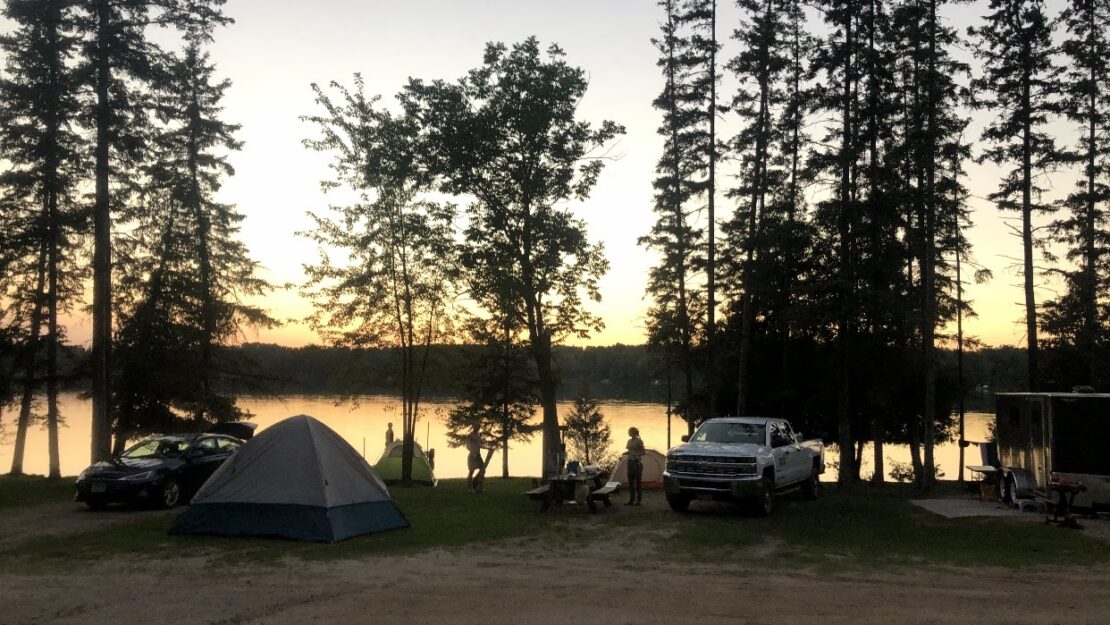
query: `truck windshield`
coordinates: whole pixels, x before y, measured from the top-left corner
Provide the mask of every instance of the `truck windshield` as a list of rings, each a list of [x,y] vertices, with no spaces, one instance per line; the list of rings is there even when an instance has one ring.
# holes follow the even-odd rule
[[[739,444],[749,444],[764,445],[766,442],[765,425],[744,423],[710,422],[702,425],[691,440],[695,442],[705,442]]]

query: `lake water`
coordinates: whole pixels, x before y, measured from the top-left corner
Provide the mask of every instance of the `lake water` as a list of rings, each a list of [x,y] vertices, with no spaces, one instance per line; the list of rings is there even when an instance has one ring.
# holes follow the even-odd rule
[[[239,405],[256,416],[250,418],[262,429],[288,416],[309,413],[334,429],[373,464],[381,453],[387,421],[392,422],[399,438],[401,429],[400,403],[395,396],[362,396],[355,401],[340,401],[330,396],[292,396],[281,399],[254,397],[240,398]],[[611,426],[615,447],[623,449],[628,427],[637,426],[647,447],[664,451],[668,446],[666,406],[662,404],[620,401],[600,401],[600,409]],[[59,431],[62,475],[75,475],[88,465],[91,402],[68,392],[60,397],[60,409],[66,425]],[[450,400],[441,399],[424,402],[416,438],[423,447],[436,449],[436,475],[442,478],[466,476],[466,450],[448,448],[442,415],[452,406]],[[509,455],[510,473],[515,476],[539,475],[541,438],[538,433],[530,442],[511,444]],[[48,465],[45,429],[35,426],[29,431],[24,464],[25,473],[46,474]],[[10,469],[16,412],[8,409],[0,417],[0,474]],[[946,477],[952,479],[958,475],[959,451],[955,441],[937,446],[934,456]],[[966,437],[972,441],[985,441],[995,416],[985,413],[968,413],[966,417]],[[884,449],[889,473],[891,461],[909,462],[908,446],[887,444]],[[672,423],[672,444],[677,444],[685,429],[685,423],[675,417]],[[862,476],[871,474],[871,449],[865,449]],[[500,451],[490,464],[491,475],[500,475]],[[967,464],[979,464],[976,447],[968,448]],[[571,402],[560,402],[558,409],[561,417],[571,409]],[[835,448],[826,452],[826,460],[835,460]],[[835,470],[829,470],[823,479],[835,479]]]

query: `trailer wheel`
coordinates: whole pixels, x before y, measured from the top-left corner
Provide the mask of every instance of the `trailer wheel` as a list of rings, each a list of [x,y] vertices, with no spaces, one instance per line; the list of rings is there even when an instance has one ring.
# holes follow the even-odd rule
[[[1016,481],[1012,475],[1004,475],[999,482],[999,501],[1008,506],[1013,506],[1016,502]]]

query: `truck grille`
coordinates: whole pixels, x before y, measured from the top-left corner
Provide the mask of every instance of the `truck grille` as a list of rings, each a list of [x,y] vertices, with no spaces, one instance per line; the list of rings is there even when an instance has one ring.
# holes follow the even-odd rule
[[[755,475],[757,466],[755,457],[728,457],[683,455],[668,458],[667,465],[668,471],[685,474],[723,477]]]

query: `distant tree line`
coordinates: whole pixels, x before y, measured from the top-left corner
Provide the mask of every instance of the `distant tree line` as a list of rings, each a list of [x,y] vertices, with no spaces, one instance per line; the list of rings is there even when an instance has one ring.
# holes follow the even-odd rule
[[[1058,16],[1049,16],[1043,0],[990,0],[981,24],[960,33],[941,13],[954,3],[938,0],[736,0],[741,20],[718,33],[717,0],[658,0],[660,31],[655,41],[663,87],[653,104],[661,116],[662,151],[655,172],[655,226],[640,242],[659,256],[649,278],[649,346],[676,385],[678,410],[692,428],[707,417],[728,414],[788,415],[808,431],[836,431],[841,481],[858,480],[863,445],[874,441],[875,480],[883,480],[883,441],[909,442],[914,473],[925,487],[934,479],[933,444],[950,436],[952,411],[963,411],[983,352],[963,353],[978,342],[963,333],[963,319],[976,314],[963,294],[966,281],[992,278],[975,260],[966,233],[971,224],[964,168],[972,161],[991,162],[1003,171],[997,190],[987,198],[1014,220],[1025,307],[1024,375],[1019,390],[1068,390],[1077,385],[1110,386],[1110,224],[1107,220],[1110,177],[1110,4],[1096,0],[1067,0]],[[1047,126],[1060,121],[1081,131],[1077,146],[1059,146]],[[1063,199],[1048,197],[1049,174],[1076,179],[1075,191]],[[967,129],[972,109],[992,119],[976,142]],[[739,86],[731,98],[718,98],[717,84],[725,73]],[[974,49],[977,69],[962,61],[961,48]],[[720,137],[721,119],[739,131]],[[717,190],[729,203],[723,214],[714,198]],[[1045,302],[1046,282],[1062,288]],[[719,163],[727,163],[728,183],[721,184]],[[995,349],[995,365],[1013,354]],[[1046,227],[1039,215],[1056,216]]]

